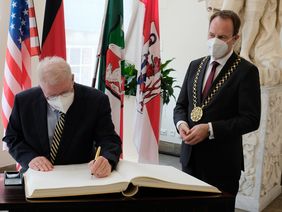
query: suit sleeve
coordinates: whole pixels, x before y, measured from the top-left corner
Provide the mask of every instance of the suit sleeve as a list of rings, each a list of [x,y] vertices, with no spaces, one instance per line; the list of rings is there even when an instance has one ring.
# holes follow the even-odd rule
[[[229,119],[212,122],[213,129],[215,138],[223,138],[233,136],[239,136],[250,132],[258,129],[260,121],[261,107],[260,89],[259,74],[258,69],[252,65],[249,70],[244,70],[246,74],[242,74],[242,78],[240,80],[240,84],[238,88],[238,93],[236,98],[238,98],[238,111],[237,115]]]
[[[28,168],[28,165],[31,160],[35,157],[40,156],[31,148],[33,147],[29,146],[25,140],[21,124],[20,116],[21,118],[20,112],[19,101],[17,97],[18,96],[16,96],[12,112],[10,116],[9,122],[7,128],[5,136],[3,139],[4,142],[6,142],[9,149],[9,152],[14,159],[24,168]]]
[[[178,97],[174,111],[173,117],[175,126],[176,126],[177,122],[180,121],[186,121],[184,122],[188,123],[188,107],[189,103],[188,96],[188,80],[189,70],[191,65],[190,65],[187,72],[186,73],[181,89],[180,93]]]
[[[101,155],[108,159],[111,165],[112,165],[112,169],[114,169],[118,163],[121,152],[121,141],[120,137],[116,134],[114,127],[114,125],[111,118],[111,110],[109,100],[107,96],[103,94],[102,100],[99,107],[99,115],[98,122],[96,126],[96,132],[95,136],[96,146],[101,146]]]

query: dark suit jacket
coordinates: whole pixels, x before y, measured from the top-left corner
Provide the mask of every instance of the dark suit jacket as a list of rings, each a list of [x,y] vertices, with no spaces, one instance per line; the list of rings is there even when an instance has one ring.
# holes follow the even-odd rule
[[[75,83],[74,88],[74,100],[66,114],[64,128],[55,164],[69,164],[86,163],[93,159],[94,155],[94,145],[96,141],[96,146],[101,146],[101,155],[108,159],[114,169],[118,162],[121,151],[121,142],[119,136],[115,133],[113,124],[111,118],[111,111],[109,101],[107,96],[101,92],[95,89],[81,85]],[[28,168],[28,164],[34,157],[43,156],[49,158],[50,150],[47,127],[47,102],[40,87],[35,87],[22,92],[16,95],[13,109],[10,118],[5,137],[3,139],[8,145],[10,153],[17,162],[19,162],[24,169]]]
[[[257,129],[259,127],[261,107],[259,73],[257,68],[252,64],[242,58],[236,69],[230,77],[224,84],[208,105],[203,110],[203,118],[195,124],[191,119],[190,114],[193,108],[192,93],[193,81],[199,65],[203,58],[191,62],[185,77],[181,91],[174,109],[174,123],[183,120],[187,122],[190,128],[197,124],[212,122],[215,139],[209,140],[208,138],[196,145],[192,146],[182,143],[180,160],[185,168],[188,164],[192,152],[195,159],[195,165],[206,173],[206,175],[213,175],[226,176],[238,178],[243,167],[243,158],[242,135]],[[213,83],[211,91],[219,80],[227,71],[234,62],[237,57],[236,53],[233,53]],[[202,85],[205,71],[207,67],[210,58],[208,58],[204,64],[201,72],[199,76],[199,81],[197,89],[197,98],[201,99]]]

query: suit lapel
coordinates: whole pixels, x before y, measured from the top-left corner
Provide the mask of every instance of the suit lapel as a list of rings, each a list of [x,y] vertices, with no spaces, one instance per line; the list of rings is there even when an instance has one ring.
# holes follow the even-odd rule
[[[47,116],[47,106],[45,98],[41,90],[39,95],[34,102],[33,109],[34,107],[34,117],[36,126],[34,126],[37,130],[39,136],[39,141],[45,154],[48,155],[49,153],[50,148],[48,135]]]
[[[202,98],[203,83],[206,70],[210,60],[210,57],[208,57],[206,61],[204,63],[202,67],[202,69],[199,75],[198,83],[199,82],[197,85],[197,99],[201,100],[199,102],[199,103],[202,102],[203,99]]]
[[[218,75],[214,80],[211,87],[210,91],[214,89],[215,85],[219,82],[219,80],[226,74],[227,70],[228,72],[231,66],[234,62],[236,60],[237,56],[234,52],[227,61],[226,63]]]

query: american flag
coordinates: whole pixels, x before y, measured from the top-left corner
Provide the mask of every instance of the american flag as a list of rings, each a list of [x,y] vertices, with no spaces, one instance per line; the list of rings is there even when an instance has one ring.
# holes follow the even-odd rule
[[[33,4],[33,0],[11,0],[11,6],[10,21],[8,35],[5,64],[4,71],[3,83],[2,106],[2,121],[4,129],[4,134],[7,127],[10,115],[13,107],[14,101],[14,96],[21,91],[27,89],[31,87],[31,56],[38,55],[40,51],[38,33],[36,24],[35,13]],[[3,145],[3,149],[6,150],[7,148],[4,142]]]

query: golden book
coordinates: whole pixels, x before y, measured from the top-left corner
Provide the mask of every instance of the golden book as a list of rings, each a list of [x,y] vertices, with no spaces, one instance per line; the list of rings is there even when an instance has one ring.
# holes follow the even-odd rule
[[[132,196],[137,193],[139,187],[145,187],[169,189],[173,189],[204,192],[221,193],[217,188],[179,170],[171,166],[147,164],[138,163],[121,159],[116,168],[108,177],[102,178],[98,178],[91,176],[89,167],[87,163],[83,164],[67,165],[56,165],[52,171],[44,172],[28,169],[24,174],[25,194],[27,198],[44,198],[61,197],[87,195],[115,193],[120,192],[125,196]]]

